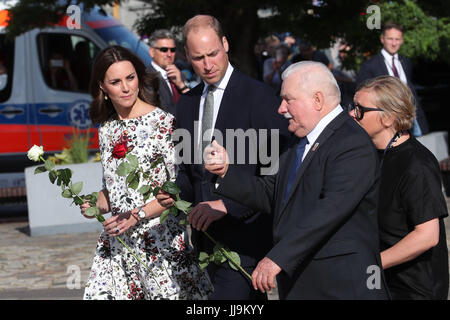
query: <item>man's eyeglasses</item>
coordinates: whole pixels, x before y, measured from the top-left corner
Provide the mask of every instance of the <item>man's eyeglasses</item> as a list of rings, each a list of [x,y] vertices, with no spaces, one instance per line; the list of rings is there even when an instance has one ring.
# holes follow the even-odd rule
[[[363,119],[364,115],[365,112],[374,111],[383,111],[383,109],[377,108],[373,108],[365,107],[361,105],[352,103],[348,106],[348,110],[349,114],[352,110],[354,113],[355,118],[359,121]]]
[[[168,51],[169,50],[173,53],[177,52],[176,51],[176,47],[168,48],[170,47],[154,47],[154,48],[159,50],[160,51],[164,53]]]

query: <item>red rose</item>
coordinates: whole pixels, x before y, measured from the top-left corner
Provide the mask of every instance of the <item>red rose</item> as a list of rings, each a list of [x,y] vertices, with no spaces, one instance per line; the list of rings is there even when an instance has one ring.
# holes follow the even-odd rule
[[[112,152],[112,156],[117,159],[123,158],[127,152],[128,151],[127,142],[125,141],[115,145]]]
[[[159,130],[161,134],[165,134],[167,132],[167,128],[163,127],[162,128],[161,126]]]

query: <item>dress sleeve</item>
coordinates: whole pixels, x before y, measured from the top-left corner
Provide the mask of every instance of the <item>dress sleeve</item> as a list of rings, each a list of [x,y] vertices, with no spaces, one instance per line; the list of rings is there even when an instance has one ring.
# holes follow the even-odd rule
[[[105,142],[104,133],[105,129],[102,124],[98,129],[99,149],[101,157],[102,171],[102,190],[105,190],[106,188],[106,182],[104,172],[104,158]]]
[[[429,164],[419,163],[411,167],[402,178],[400,186],[399,184],[403,204],[407,213],[408,222],[412,227],[426,222],[436,218],[441,218],[448,215],[445,200],[442,193],[438,169]]]

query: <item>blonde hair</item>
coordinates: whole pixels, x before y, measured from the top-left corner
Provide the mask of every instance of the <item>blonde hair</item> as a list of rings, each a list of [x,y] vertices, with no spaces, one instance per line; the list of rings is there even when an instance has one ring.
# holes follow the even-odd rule
[[[415,116],[415,100],[411,90],[396,77],[388,76],[381,76],[368,80],[361,84],[355,91],[366,90],[372,93],[371,95],[372,103],[378,108],[382,109],[381,117],[391,116],[395,116],[394,127],[397,131],[404,131],[408,130],[412,127]]]

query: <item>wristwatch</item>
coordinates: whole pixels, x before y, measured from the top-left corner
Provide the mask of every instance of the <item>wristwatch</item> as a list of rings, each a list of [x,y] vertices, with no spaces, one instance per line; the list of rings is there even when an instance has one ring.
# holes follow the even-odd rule
[[[143,211],[142,207],[138,207],[138,216],[141,220],[146,218],[146,214],[144,210]]]

